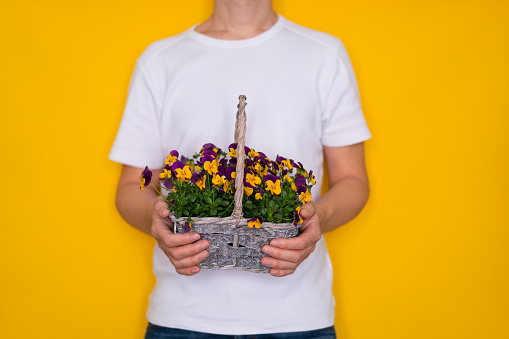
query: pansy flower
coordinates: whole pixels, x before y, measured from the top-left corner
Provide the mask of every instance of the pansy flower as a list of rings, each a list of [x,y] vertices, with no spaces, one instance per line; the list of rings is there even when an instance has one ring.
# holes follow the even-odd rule
[[[305,193],[307,191],[307,187],[305,186],[298,186],[297,190],[296,191],[299,196],[303,193]]]
[[[231,159],[236,158],[237,154],[237,143],[233,143],[228,146],[229,151],[229,155]]]
[[[296,174],[294,182],[297,187],[301,186],[305,186],[306,184],[306,178],[303,176],[299,174]]]
[[[263,219],[259,216],[255,216],[254,218],[248,220],[248,226],[251,228],[260,228],[262,223],[263,223]]]
[[[165,178],[163,182],[163,186],[169,190],[175,191],[175,189],[174,184],[172,180],[168,178]]]
[[[205,162],[203,167],[208,173],[210,175],[216,174],[218,171],[218,167],[215,161],[207,161]]]
[[[205,188],[205,181],[206,177],[204,173],[198,173],[196,172],[192,174],[190,181],[196,184],[200,189],[200,190],[204,190]]]
[[[309,173],[309,177],[308,177],[310,182],[314,185],[316,184],[316,180],[314,174],[313,176],[313,172],[312,169]]]
[[[222,188],[225,193],[233,193],[232,190],[230,181],[226,180],[224,180],[223,188]]]
[[[244,190],[247,196],[251,196],[253,192],[254,188],[252,185],[245,181],[244,182]]]
[[[302,223],[303,221],[303,220],[300,216],[300,212],[301,206],[298,206],[294,211],[294,225],[297,226],[297,225]]]
[[[287,159],[283,161],[283,163],[288,170],[292,171],[293,169],[292,161],[289,159]]]
[[[257,193],[255,195],[255,199],[257,200],[261,200],[263,197],[263,190],[261,189],[257,189]]]
[[[253,149],[251,149],[249,153],[248,151],[248,155],[250,158],[254,158],[260,155],[259,154],[258,152],[257,152]]]
[[[224,178],[220,176],[217,174],[215,174],[212,179],[212,183],[217,186],[219,186],[223,185],[224,181]]]
[[[179,155],[178,151],[174,150],[173,150],[168,154],[167,159],[165,162],[165,165],[172,165],[178,159]]]
[[[229,151],[229,156],[232,158],[236,158],[237,156],[237,143],[233,143],[228,146]],[[245,154],[249,154],[250,150],[250,148],[246,146],[244,146],[244,148]]]
[[[140,190],[143,191],[145,187],[147,187],[151,182],[152,177],[152,173],[148,168],[148,166],[146,166],[144,170],[142,172],[140,176],[141,185],[140,186]]]
[[[168,169],[164,168],[162,173],[159,174],[159,178],[162,179],[169,178],[167,177],[171,176],[171,171],[169,174]]]
[[[261,178],[253,174],[248,172],[249,173],[246,173],[245,181],[249,183],[251,185],[255,187],[261,184]]]
[[[192,225],[191,223],[186,221],[184,225],[184,233],[188,233],[192,231]]]
[[[210,150],[214,150],[216,153],[218,149],[214,144],[210,143],[206,143],[208,144],[204,144],[202,148],[202,151]]]
[[[308,189],[305,190],[307,191],[300,193],[300,198],[299,198],[302,202],[304,204],[310,201],[312,196]]]
[[[234,172],[235,174],[235,168],[233,167],[227,167],[224,172],[224,177],[225,175],[226,179],[230,179],[235,178]]]
[[[265,185],[266,183],[265,190],[269,191],[274,195],[279,195],[281,192],[281,182],[279,178],[275,176],[271,175],[268,175],[264,177]]]
[[[203,156],[207,156],[208,155],[212,157],[214,159],[218,158],[217,157],[217,153],[215,151],[211,150],[206,150],[203,152]],[[203,159],[203,157],[201,158]],[[205,160],[201,160],[203,161]]]
[[[175,174],[178,179],[180,182],[187,181],[192,178],[192,173],[190,168],[189,166],[185,166],[182,168],[176,168],[175,170]]]

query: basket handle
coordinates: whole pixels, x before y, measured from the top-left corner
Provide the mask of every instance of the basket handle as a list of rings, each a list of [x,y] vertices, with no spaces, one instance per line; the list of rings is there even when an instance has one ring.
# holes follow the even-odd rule
[[[237,145],[237,160],[236,169],[235,186],[236,190],[234,200],[235,205],[232,213],[232,217],[236,217],[238,223],[243,216],[242,207],[242,202],[244,190],[244,166],[245,150],[244,148],[245,144],[246,122],[245,106],[247,105],[246,101],[247,97],[244,95],[240,95],[239,98],[238,110],[236,116],[235,133],[234,138]]]

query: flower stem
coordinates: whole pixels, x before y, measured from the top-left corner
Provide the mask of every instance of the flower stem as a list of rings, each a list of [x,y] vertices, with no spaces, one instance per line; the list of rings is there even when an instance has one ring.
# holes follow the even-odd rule
[[[227,208],[220,216],[221,217],[225,214],[234,203],[234,199]]]
[[[166,199],[160,192],[157,188],[153,181],[152,182],[151,181],[152,185],[156,191],[159,195],[160,196],[166,200]]]

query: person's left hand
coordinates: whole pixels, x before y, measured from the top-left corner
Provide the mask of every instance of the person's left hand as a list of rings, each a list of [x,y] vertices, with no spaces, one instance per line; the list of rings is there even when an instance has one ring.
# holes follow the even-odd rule
[[[321,239],[321,231],[316,206],[313,202],[309,202],[301,208],[300,212],[303,222],[301,226],[299,235],[293,238],[286,239],[282,238],[273,239],[270,244],[263,246],[262,251],[270,256],[262,258],[261,263],[265,266],[271,267],[270,275],[281,277],[294,273],[298,266],[314,251],[316,243]]]

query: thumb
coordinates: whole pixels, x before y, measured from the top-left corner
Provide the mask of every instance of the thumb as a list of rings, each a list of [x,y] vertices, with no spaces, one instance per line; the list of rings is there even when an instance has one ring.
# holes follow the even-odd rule
[[[159,212],[159,216],[163,218],[167,217],[168,216],[170,212],[168,208],[166,207],[168,206],[162,206],[164,207],[160,208]]]
[[[301,207],[300,213],[299,213],[301,217],[306,218],[306,219],[312,217],[316,212],[316,208],[314,204],[315,203],[309,202],[307,203]]]
[[[155,203],[154,206],[154,211],[156,211],[158,215],[158,216],[163,218],[168,216],[169,214],[168,205],[162,198],[158,198]]]

